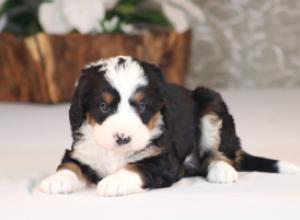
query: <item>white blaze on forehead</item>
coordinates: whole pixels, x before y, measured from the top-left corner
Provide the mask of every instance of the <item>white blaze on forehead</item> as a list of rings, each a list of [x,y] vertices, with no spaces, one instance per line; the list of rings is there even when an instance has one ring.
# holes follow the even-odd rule
[[[102,68],[106,71],[104,75],[106,79],[118,92],[121,97],[121,102],[127,102],[136,90],[139,87],[148,85],[148,81],[142,68],[139,63],[135,61],[130,57],[116,57],[108,59],[104,62],[105,66]],[[119,58],[125,59],[122,64],[118,65]]]
[[[134,108],[130,105],[130,100],[138,87],[149,85],[147,79],[142,67],[130,57],[115,57],[102,61],[99,65],[99,71],[104,71],[104,77],[119,94],[120,96],[120,101],[118,105],[116,113],[111,115],[100,125],[96,125],[94,128],[94,134],[96,142],[108,148],[113,148],[118,147],[116,141],[116,136],[121,135],[125,137],[130,137],[131,141],[126,145],[133,150],[140,150],[147,146],[151,137],[151,133],[145,124],[144,124]],[[156,134],[159,132],[152,131]]]

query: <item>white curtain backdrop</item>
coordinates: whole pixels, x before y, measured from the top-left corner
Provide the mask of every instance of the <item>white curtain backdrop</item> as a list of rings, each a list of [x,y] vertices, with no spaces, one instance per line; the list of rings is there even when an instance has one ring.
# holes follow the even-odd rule
[[[300,87],[300,1],[294,0],[193,0],[203,9],[206,19],[204,23],[194,22],[194,44],[192,48],[193,54],[190,67],[191,74],[187,82],[188,87],[194,87],[199,84],[215,88],[264,88],[268,87],[285,88],[293,88]]]

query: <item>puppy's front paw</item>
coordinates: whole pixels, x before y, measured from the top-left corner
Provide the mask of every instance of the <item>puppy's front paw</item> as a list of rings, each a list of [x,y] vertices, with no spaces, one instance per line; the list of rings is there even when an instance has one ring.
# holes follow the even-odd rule
[[[227,162],[221,161],[215,161],[210,164],[208,168],[207,180],[210,182],[217,183],[229,183],[236,182],[238,178],[238,174],[236,170],[229,164]]]
[[[39,190],[45,193],[53,194],[57,194],[61,193],[61,194],[73,192],[74,191],[82,186],[81,182],[74,172],[67,170],[62,170],[58,171],[54,174],[43,180],[42,181],[39,186]]]
[[[98,183],[97,187],[97,191],[98,195],[103,196],[119,196],[136,193],[141,192],[143,191],[142,187],[143,183],[141,178],[138,173],[133,172],[125,169],[122,169],[116,173],[106,177]]]

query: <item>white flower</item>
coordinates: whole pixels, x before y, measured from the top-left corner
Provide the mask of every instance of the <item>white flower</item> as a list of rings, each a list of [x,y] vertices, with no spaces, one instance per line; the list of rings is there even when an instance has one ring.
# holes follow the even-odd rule
[[[7,17],[4,13],[4,15],[0,17],[0,32],[3,30],[7,22]]]
[[[132,34],[136,33],[136,29],[135,29],[134,25],[125,23],[121,23],[121,29],[124,33],[128,34]]]
[[[186,14],[183,13],[186,12],[189,17],[195,18],[199,23],[205,21],[205,17],[203,11],[191,0],[152,0],[162,5],[162,8],[164,13],[168,19],[172,24],[176,31],[181,32],[185,31],[188,25],[188,20]]]
[[[38,12],[39,21],[43,29],[46,33],[53,34],[65,34],[71,31],[73,28],[66,20],[64,15],[62,12],[60,2],[44,2],[46,3],[42,3],[39,7]]]
[[[111,32],[116,29],[117,25],[118,25],[119,19],[118,17],[114,16],[113,18],[104,22],[103,23],[104,28],[107,32]]]
[[[39,6],[38,17],[39,15],[39,20],[44,31],[51,34],[65,34],[69,32],[74,29],[78,31],[83,34],[86,34],[95,31],[101,31],[100,24],[101,20],[105,17],[105,9],[102,0],[57,0],[52,2],[43,3]]]
[[[0,32],[3,30],[7,22],[7,17],[5,13],[4,15],[0,16]],[[7,0],[0,0],[0,11],[3,5],[6,1]]]
[[[70,25],[76,29],[81,33],[85,34],[91,32],[95,30],[99,22],[104,18],[105,12],[104,6],[102,2],[99,0],[61,0],[62,6],[62,10],[64,14],[66,19]]]
[[[173,26],[176,32],[182,33],[188,30],[190,26],[189,25],[187,17],[183,11],[174,6],[166,2],[162,4],[162,8],[165,15]]]
[[[2,5],[8,0],[0,0],[0,10],[2,6]]]

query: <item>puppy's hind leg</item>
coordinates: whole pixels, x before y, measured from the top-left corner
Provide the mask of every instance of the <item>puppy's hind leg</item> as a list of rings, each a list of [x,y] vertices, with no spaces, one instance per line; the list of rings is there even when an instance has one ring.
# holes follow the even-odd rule
[[[228,127],[228,117],[232,117],[228,114],[228,110],[219,93],[213,91],[205,88],[199,87],[194,93],[199,109],[199,127],[200,131],[199,152],[199,161],[201,172],[205,174],[208,181],[216,183],[229,183],[237,181],[238,177],[238,173],[232,165],[232,160],[229,156],[231,151],[235,152],[235,148],[239,148],[239,143],[235,143],[231,140],[232,145],[235,145],[234,149],[229,149],[232,147],[226,147],[225,151],[221,149],[225,147],[223,138],[224,132],[224,126]],[[239,141],[233,131],[230,134],[231,139]],[[230,130],[235,129],[232,125]],[[222,152],[229,152],[225,154]]]
[[[207,179],[212,182],[236,182],[237,176],[235,169],[239,171],[255,171],[277,173],[295,173],[300,172],[300,168],[296,165],[288,162],[261,157],[254,156],[243,151],[241,147],[240,140],[236,133],[234,118],[229,112],[226,104],[219,93],[203,87],[198,87],[194,92],[194,98],[198,106],[199,112],[199,127],[201,132],[199,145],[200,157],[200,163],[202,171],[203,172],[207,171]]]
[[[232,165],[232,161],[227,158],[223,153],[218,150],[220,143],[220,133],[219,131],[222,125],[222,121],[214,114],[208,114],[203,117],[200,124],[201,130],[201,136],[199,145],[197,150],[195,150],[191,155],[186,158],[185,163],[185,176],[205,176],[209,182],[218,183],[229,183],[236,182],[238,178],[238,173]]]

